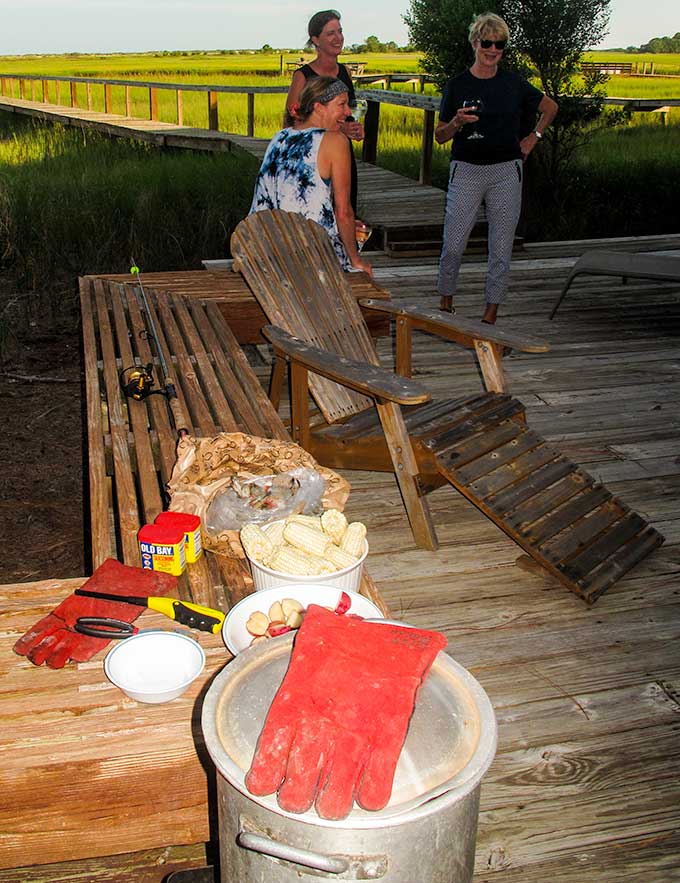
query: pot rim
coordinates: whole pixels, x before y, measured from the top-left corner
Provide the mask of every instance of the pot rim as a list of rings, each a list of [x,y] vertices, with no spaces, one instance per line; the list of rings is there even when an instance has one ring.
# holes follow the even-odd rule
[[[266,653],[271,653],[275,649],[285,653],[288,644],[292,649],[293,635],[285,634],[262,644],[257,644],[242,652],[217,675],[206,694],[202,712],[202,728],[206,747],[218,771],[234,788],[254,803],[281,816],[307,824],[336,829],[371,829],[403,824],[441,811],[446,807],[462,799],[478,786],[494,759],[497,745],[497,725],[494,711],[488,696],[479,683],[464,667],[443,651],[439,653],[433,666],[439,666],[464,684],[477,708],[481,721],[479,739],[467,764],[449,779],[418,797],[392,808],[388,806],[377,812],[365,811],[355,805],[349,816],[341,820],[330,820],[319,817],[313,809],[301,814],[291,813],[279,807],[275,794],[262,797],[251,794],[245,786],[244,772],[232,759],[222,745],[217,726],[219,708],[226,685],[233,679],[248,675],[246,671]]]

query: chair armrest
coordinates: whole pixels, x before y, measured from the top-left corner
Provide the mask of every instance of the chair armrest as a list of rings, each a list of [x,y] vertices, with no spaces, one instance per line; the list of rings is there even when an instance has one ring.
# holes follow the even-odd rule
[[[406,317],[414,328],[436,334],[443,338],[453,340],[469,348],[475,348],[475,341],[489,342],[521,351],[535,353],[545,352],[549,350],[549,344],[531,336],[499,329],[495,326],[454,315],[448,315],[436,309],[403,302],[397,303],[388,300],[362,299],[358,302],[364,308],[392,315],[396,318]]]
[[[265,337],[270,340],[273,346],[291,359],[311,371],[352,389],[367,396],[406,405],[420,404],[430,400],[431,396],[420,383],[369,363],[352,360],[324,351],[298,338],[292,336],[278,326],[268,325],[261,329]]]

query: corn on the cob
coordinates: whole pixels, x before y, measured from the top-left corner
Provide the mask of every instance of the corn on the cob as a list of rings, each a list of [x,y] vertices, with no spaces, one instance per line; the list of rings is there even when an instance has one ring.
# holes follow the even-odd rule
[[[240,536],[241,542],[248,556],[257,562],[266,564],[272,556],[274,552],[274,547],[271,541],[265,532],[258,526],[254,524],[245,524],[240,531]]]
[[[364,551],[364,546],[366,534],[366,528],[364,524],[360,522],[351,522],[348,526],[340,544],[340,548],[351,555],[356,559],[360,558]]]
[[[275,570],[294,575],[317,575],[334,571],[334,567],[322,558],[289,546],[282,546],[271,560],[268,566]]]
[[[266,525],[265,532],[274,548],[283,542],[283,532],[285,525],[285,521],[277,521]]]
[[[347,520],[344,514],[336,509],[330,509],[323,512],[321,516],[321,526],[323,530],[331,539],[337,545],[339,545],[347,528]]]
[[[287,523],[284,529],[284,538],[290,545],[294,546],[298,549],[315,555],[323,557],[326,549],[330,542],[329,537],[322,532],[305,524],[293,521]]]
[[[320,516],[313,516],[301,514],[296,514],[288,517],[287,522],[296,522],[308,525],[320,532],[322,531],[322,524]]]
[[[325,555],[326,559],[338,569],[343,569],[348,566],[356,564],[356,557],[343,550],[334,544],[330,544],[326,551]]]

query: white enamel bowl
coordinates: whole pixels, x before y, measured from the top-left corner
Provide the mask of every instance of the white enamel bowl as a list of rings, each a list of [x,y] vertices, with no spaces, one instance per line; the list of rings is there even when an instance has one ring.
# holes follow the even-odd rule
[[[200,645],[192,638],[181,631],[143,630],[133,636],[120,641],[107,655],[104,662],[104,670],[109,680],[131,698],[139,702],[156,704],[168,702],[180,696],[200,674],[205,664],[205,654]]]

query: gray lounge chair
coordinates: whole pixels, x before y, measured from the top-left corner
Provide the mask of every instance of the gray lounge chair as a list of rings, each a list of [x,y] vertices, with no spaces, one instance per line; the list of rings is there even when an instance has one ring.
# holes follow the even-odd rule
[[[578,275],[584,274],[593,275],[620,276],[625,280],[629,278],[646,278],[667,281],[680,281],[680,257],[645,253],[635,253],[593,250],[585,253],[576,261],[556,302],[548,318],[553,319],[573,280]]]

